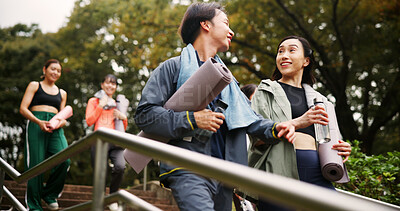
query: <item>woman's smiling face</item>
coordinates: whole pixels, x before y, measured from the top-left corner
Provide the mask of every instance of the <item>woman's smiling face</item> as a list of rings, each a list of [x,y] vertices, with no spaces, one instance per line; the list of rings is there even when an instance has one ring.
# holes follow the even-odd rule
[[[297,39],[288,39],[281,43],[278,49],[276,60],[276,64],[279,70],[283,77],[287,76],[291,77],[298,76],[299,73],[302,77],[304,67],[306,67],[309,63],[309,58],[304,56],[304,49],[302,43]]]
[[[115,93],[117,86],[116,82],[113,81],[109,78],[107,78],[102,84],[101,82],[101,87],[105,92],[108,96],[113,97],[111,96]]]
[[[61,69],[62,69],[60,64],[56,63],[51,63],[47,68],[43,68],[43,73],[46,79],[54,82],[58,80],[60,78],[61,74]]]

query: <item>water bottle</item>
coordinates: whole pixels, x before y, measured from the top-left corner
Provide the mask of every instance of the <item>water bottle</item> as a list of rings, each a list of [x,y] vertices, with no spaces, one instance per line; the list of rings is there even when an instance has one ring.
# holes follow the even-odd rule
[[[200,130],[197,130],[194,136],[195,138],[201,142],[205,143],[206,142],[210,139],[213,133],[212,131],[202,129],[198,129]],[[228,106],[225,102],[220,99],[218,99],[216,103],[214,112],[224,113],[224,112]]]
[[[330,141],[331,140],[330,135],[329,126],[327,125],[318,124],[314,124],[315,131],[315,135],[316,141],[320,144],[326,143]],[[322,98],[314,98],[314,106],[316,106],[318,105],[324,108],[326,112],[326,107],[323,102]]]

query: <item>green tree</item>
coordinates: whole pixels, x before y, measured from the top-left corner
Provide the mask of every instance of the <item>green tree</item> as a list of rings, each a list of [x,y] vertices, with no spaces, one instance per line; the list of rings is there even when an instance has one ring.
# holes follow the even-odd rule
[[[232,70],[240,71],[247,70],[256,75],[257,79],[268,78],[274,69],[275,55],[277,44],[285,36],[294,34],[302,36],[309,40],[315,52],[317,62],[316,75],[318,82],[315,86],[336,104],[336,110],[341,131],[345,139],[357,139],[363,141],[362,149],[369,154],[373,152],[374,144],[378,137],[395,138],[395,142],[400,142],[400,138],[398,134],[398,126],[392,127],[399,124],[400,98],[400,83],[399,59],[400,16],[398,12],[400,7],[398,1],[393,0],[373,1],[363,1],[359,0],[341,1],[337,0],[329,1],[257,0],[242,1],[236,0],[227,2],[232,28],[237,32],[230,52],[226,54]]]
[[[68,90],[69,97],[67,102],[71,102],[74,109],[74,115],[71,121],[70,131],[74,132],[68,137],[72,140],[77,140],[92,130],[85,125],[84,119],[86,104],[89,98],[100,89],[100,82],[107,73],[114,73],[122,82],[117,91],[125,95],[130,101],[132,105],[129,109],[128,126],[127,132],[135,134],[138,130],[134,123],[133,116],[142,89],[151,71],[162,61],[169,57],[178,53],[177,45],[181,45],[176,30],[179,25],[180,17],[176,17],[176,11],[183,11],[184,7],[161,0],[142,1],[144,0],[131,1],[97,0],[88,4],[83,1],[77,1],[73,12],[66,27],[62,28],[55,36],[57,45],[56,54],[65,61],[64,70],[69,74],[60,80],[60,86]],[[72,159],[72,163],[80,169],[89,165],[88,153],[82,153],[77,157]],[[90,184],[92,178],[88,178],[84,183]],[[153,164],[151,172],[157,171]],[[130,179],[141,177],[136,175]]]
[[[14,26],[0,30],[0,99],[2,103],[0,105],[0,127],[1,131],[0,140],[0,156],[13,166],[17,166],[17,162],[19,155],[23,152],[24,140],[22,137],[24,137],[26,124],[25,118],[19,114],[19,106],[26,88],[29,82],[34,80],[38,81],[42,73],[41,69],[45,61],[52,56],[50,52],[53,46],[46,36],[41,33],[36,24],[30,26],[19,24]],[[22,162],[19,169],[22,170]]]
[[[315,51],[318,64],[316,74],[318,81],[316,87],[330,98],[336,105],[340,126],[345,139],[362,140],[364,151],[368,153],[387,151],[383,146],[389,144],[400,149],[399,124],[400,87],[398,82],[399,76],[399,2],[394,0],[366,1],[357,0],[339,1],[247,0],[218,1],[226,5],[230,21],[230,27],[236,32],[230,51],[220,55],[241,84],[252,83],[259,83],[260,79],[268,78],[274,69],[276,45],[284,36],[295,34],[308,38]],[[39,80],[43,63],[50,58],[56,58],[63,62],[63,70],[61,78],[57,85],[68,92],[67,104],[73,106],[74,114],[69,120],[70,124],[64,129],[69,143],[82,137],[92,130],[85,125],[85,110],[87,101],[99,89],[102,78],[109,73],[115,73],[122,83],[118,89],[119,93],[125,94],[130,101],[128,133],[138,133],[133,117],[142,89],[151,73],[162,61],[179,54],[184,45],[177,34],[177,30],[189,1],[163,0],[94,0],[90,1],[78,0],[66,26],[56,33],[43,35],[36,25],[29,26],[19,25],[5,29],[0,29],[0,98],[3,102],[0,106],[1,149],[2,157],[8,155],[11,163],[15,163],[21,153],[23,143],[24,119],[17,111],[28,81]],[[92,177],[83,177],[80,172],[85,169],[85,175],[91,173],[89,151],[72,158],[70,183],[91,184]],[[139,178],[136,174],[131,179]]]

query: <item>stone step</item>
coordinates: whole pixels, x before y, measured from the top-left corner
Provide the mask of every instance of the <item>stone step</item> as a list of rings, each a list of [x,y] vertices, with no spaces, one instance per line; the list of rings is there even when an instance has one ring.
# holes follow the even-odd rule
[[[63,191],[64,189],[64,191],[87,192],[91,192],[93,191],[93,187],[91,186],[79,185],[75,185],[65,184]],[[4,183],[4,184],[8,189],[15,188],[23,188],[25,189],[27,183],[22,183],[20,184],[14,181],[9,180],[5,180]],[[106,190],[107,192],[109,188],[107,188]]]
[[[150,203],[155,203],[157,202],[161,204],[168,204],[171,202],[167,199],[157,199],[157,196],[155,192],[149,191],[131,190],[127,190],[127,191],[140,198]],[[68,199],[87,200],[92,200],[92,192],[67,191],[63,191],[62,195],[61,195],[60,199]],[[6,186],[12,193],[12,194],[18,198],[20,198],[23,200],[26,190],[27,189],[19,187],[17,188],[10,188]]]
[[[59,198],[58,201],[60,208],[64,208],[69,207],[86,202],[87,200],[71,199]],[[1,202],[3,207],[3,205],[7,205],[11,206],[12,205],[8,198],[7,197],[3,197],[2,202]],[[20,196],[16,197],[21,203],[23,205],[26,207],[25,200],[25,198]],[[45,210],[46,206],[45,203],[46,202],[42,201],[42,206]]]
[[[61,196],[60,198],[74,199],[83,200],[91,200],[92,198],[92,193],[90,192],[77,192],[67,191],[63,191]],[[21,196],[24,197],[25,195],[26,189],[24,188],[9,188],[13,195],[17,197]]]
[[[140,197],[144,196],[142,197],[157,197],[157,193],[153,191],[149,191],[137,190],[131,189],[127,189],[125,190],[131,193],[136,196]]]
[[[163,210],[170,211],[179,211],[179,210],[172,198],[171,194],[167,191],[163,190],[163,194],[160,195],[155,189],[163,189],[156,185],[152,184],[151,191],[144,191],[138,187],[125,190]],[[73,185],[65,184],[62,196],[58,200],[59,204],[61,208],[64,208],[72,206],[88,201],[92,200],[92,193],[93,189],[92,186],[77,185]],[[19,184],[13,181],[5,180],[4,184],[19,201],[25,206],[25,199],[26,183]],[[1,205],[2,206],[0,210],[7,210],[11,207],[11,202],[4,196]],[[131,208],[127,207],[127,210],[134,210]],[[106,194],[108,194],[108,187],[106,190]],[[46,204],[42,201],[43,207]],[[104,210],[108,210],[107,205]],[[164,193],[167,192],[167,194]]]
[[[69,207],[86,202],[87,200],[66,199],[64,199],[60,198],[58,201],[60,208],[61,209]],[[178,206],[174,205],[154,203],[150,203],[162,210],[167,211],[179,211],[179,210]],[[11,202],[7,199],[9,198],[4,197],[1,204],[0,210],[9,210],[12,206]],[[17,197],[20,202],[25,206],[24,198],[22,197]],[[44,210],[48,210],[45,204],[42,200],[42,205]],[[130,211],[134,211],[134,209],[129,207],[128,206],[126,210]],[[105,206],[105,210],[109,210],[107,206]]]

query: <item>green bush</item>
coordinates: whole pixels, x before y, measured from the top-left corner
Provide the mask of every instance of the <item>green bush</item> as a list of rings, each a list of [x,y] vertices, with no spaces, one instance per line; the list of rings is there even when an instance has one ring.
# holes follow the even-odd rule
[[[335,184],[336,188],[348,191],[396,205],[400,205],[400,151],[389,152],[385,155],[376,155],[368,156],[361,151],[359,147],[360,142],[356,140],[352,142],[352,152],[350,157],[346,164],[351,182],[344,184]]]

